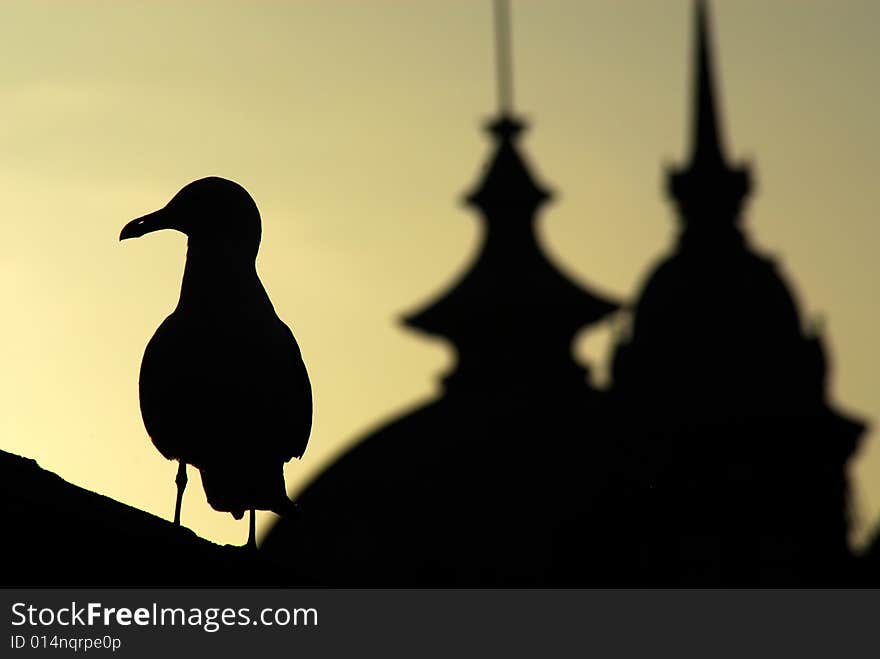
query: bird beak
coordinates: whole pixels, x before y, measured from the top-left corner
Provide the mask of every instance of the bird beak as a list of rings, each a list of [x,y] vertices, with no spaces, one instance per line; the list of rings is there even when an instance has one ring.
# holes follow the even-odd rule
[[[120,241],[131,238],[136,238],[155,231],[163,229],[173,229],[177,228],[175,223],[173,214],[166,207],[153,212],[133,220],[124,226],[120,234]]]

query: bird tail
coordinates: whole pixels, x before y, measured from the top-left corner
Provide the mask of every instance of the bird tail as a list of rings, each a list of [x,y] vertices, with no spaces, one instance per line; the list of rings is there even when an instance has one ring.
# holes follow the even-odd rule
[[[271,511],[282,517],[290,519],[296,519],[301,515],[301,511],[300,507],[297,503],[286,496],[282,496],[278,501],[276,505],[271,508]]]
[[[249,460],[245,457],[235,462],[219,460],[200,468],[202,483],[209,503],[214,510],[231,513],[235,519],[240,519],[248,509],[270,510],[282,516],[288,517],[295,514],[295,504],[287,497],[281,463],[267,465],[265,461],[257,460]]]

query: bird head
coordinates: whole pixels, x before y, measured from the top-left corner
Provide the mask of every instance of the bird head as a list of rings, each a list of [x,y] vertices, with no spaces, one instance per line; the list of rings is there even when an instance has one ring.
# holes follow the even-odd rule
[[[124,226],[120,234],[120,240],[139,237],[161,229],[174,229],[187,235],[190,248],[222,248],[248,252],[255,256],[259,245],[261,233],[260,215],[254,200],[244,188],[235,182],[218,177],[208,177],[191,182],[183,187],[163,208],[133,220]]]

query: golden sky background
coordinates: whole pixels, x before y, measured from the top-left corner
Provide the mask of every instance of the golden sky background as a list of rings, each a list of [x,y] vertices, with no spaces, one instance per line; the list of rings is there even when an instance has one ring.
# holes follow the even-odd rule
[[[110,2],[20,0],[0,5],[0,228],[0,289],[6,312],[0,331],[0,448],[36,459],[68,480],[169,519],[173,514],[175,468],[152,447],[141,422],[137,397],[138,368],[146,341],[177,302],[186,238],[169,231],[120,244],[117,239],[124,222],[162,205],[188,181],[213,174],[237,180],[251,192],[263,214],[264,234],[258,269],[280,316],[294,328],[310,370],[317,402],[314,432],[306,456],[286,469],[291,492],[365,431],[438,391],[438,377],[453,363],[449,348],[400,329],[396,320],[445,288],[473,255],[477,237],[475,217],[458,203],[490,153],[480,126],[496,107],[489,0],[162,1]],[[713,0],[722,105],[731,156],[752,160],[757,186],[745,223],[758,247],[776,256],[797,294],[806,320],[823,316],[833,365],[831,397],[872,423],[880,414],[877,292],[880,237],[880,88],[876,77],[880,4],[872,0]],[[648,269],[673,244],[674,211],[662,194],[662,164],[682,161],[686,147],[692,20],[689,0],[513,0],[515,107],[533,122],[522,143],[541,180],[559,193],[540,221],[543,243],[562,268],[603,292],[631,300]],[[869,434],[852,467],[858,514],[857,541],[880,517],[880,448]],[[247,525],[209,508],[193,471],[182,514],[184,524],[214,541],[243,544]],[[584,332],[575,349],[602,380],[609,331]]]

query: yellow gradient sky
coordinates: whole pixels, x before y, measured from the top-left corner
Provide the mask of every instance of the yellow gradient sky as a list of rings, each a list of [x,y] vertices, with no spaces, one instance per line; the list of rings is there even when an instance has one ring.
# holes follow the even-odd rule
[[[474,254],[477,223],[458,202],[490,152],[479,123],[495,109],[489,0],[105,1],[4,1],[0,13],[0,291],[6,312],[0,328],[0,448],[34,458],[66,479],[167,518],[173,510],[175,468],[152,447],[137,411],[137,375],[143,347],[177,302],[186,238],[170,231],[119,244],[118,231],[127,220],[163,205],[186,181],[213,174],[238,180],[253,194],[264,216],[264,240],[257,267],[280,315],[295,329],[311,372],[316,396],[316,424],[306,459],[286,469],[292,490],[365,430],[437,391],[437,378],[452,362],[448,348],[400,330],[395,320],[445,287]],[[807,319],[822,314],[834,363],[832,398],[871,421],[880,414],[880,354],[877,350],[880,223],[880,87],[877,83],[879,4],[873,0],[714,0],[713,5],[726,125],[733,156],[752,159],[758,186],[746,220],[756,244],[775,255],[794,284]],[[679,162],[685,150],[691,9],[689,0],[523,0],[513,3],[516,105],[534,123],[523,144],[542,180],[560,192],[539,225],[544,244],[563,268],[608,293],[628,298],[637,292],[648,268],[671,244],[675,224],[671,207],[662,196],[662,162]],[[216,542],[244,543],[247,525],[209,509],[195,477],[182,510],[185,524]],[[870,435],[853,466],[862,538],[880,512],[880,449]],[[608,331],[582,335],[576,350],[602,374]]]

